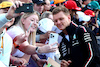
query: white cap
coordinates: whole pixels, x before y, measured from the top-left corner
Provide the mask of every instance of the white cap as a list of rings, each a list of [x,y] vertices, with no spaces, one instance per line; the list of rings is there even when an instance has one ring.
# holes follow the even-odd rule
[[[50,19],[48,18],[44,18],[40,20],[39,23],[39,28],[38,26],[39,30],[40,30],[45,33],[48,31],[51,31],[53,26],[54,26],[54,22]]]
[[[79,22],[84,21],[88,21],[92,18],[91,17],[87,15],[83,12],[81,11],[77,11],[76,14],[78,14],[79,20]]]

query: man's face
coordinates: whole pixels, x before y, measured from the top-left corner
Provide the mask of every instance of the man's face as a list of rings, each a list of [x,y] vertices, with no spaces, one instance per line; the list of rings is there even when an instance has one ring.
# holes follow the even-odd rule
[[[51,7],[50,2],[49,0],[44,1],[47,3],[44,5],[44,9],[45,11],[50,10]]]
[[[5,13],[7,13],[9,9],[10,8],[3,8],[5,9],[0,9],[0,14]]]
[[[70,15],[65,15],[62,11],[58,13],[54,15],[53,14],[54,24],[61,30],[63,30],[70,25],[71,19]]]
[[[39,11],[37,12],[42,13],[44,8],[44,5],[42,4],[36,5],[38,4],[34,4],[34,10]]]

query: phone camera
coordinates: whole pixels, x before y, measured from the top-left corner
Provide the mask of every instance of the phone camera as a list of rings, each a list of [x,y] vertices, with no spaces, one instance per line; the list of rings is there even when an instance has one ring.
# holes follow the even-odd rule
[[[53,36],[55,35],[51,34],[51,38],[55,37]]]

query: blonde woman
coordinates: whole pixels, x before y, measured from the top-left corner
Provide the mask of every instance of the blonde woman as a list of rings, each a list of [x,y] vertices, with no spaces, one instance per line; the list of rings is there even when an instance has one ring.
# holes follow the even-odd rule
[[[55,43],[51,45],[47,45],[40,47],[35,46],[31,45],[28,44],[31,44],[33,40],[32,41],[31,36],[32,32],[36,31],[38,25],[37,21],[38,23],[39,18],[36,12],[32,12],[34,13],[26,13],[22,15],[17,25],[14,26],[10,28],[7,32],[11,37],[13,40],[15,45],[16,43],[17,47],[16,49],[16,46],[13,45],[14,47],[12,51],[12,55],[14,56],[23,57],[24,55],[24,53],[31,55],[38,53],[45,53],[57,51],[56,50],[57,47],[53,47],[53,46]],[[19,35],[24,34],[25,34],[25,33],[28,29],[29,36],[27,40],[22,43],[20,41],[22,40],[16,40],[19,39]],[[14,9],[9,9],[8,14],[9,12],[9,16],[13,16],[14,13],[15,8],[16,10],[15,6],[15,4],[13,7]],[[18,4],[22,6],[22,3],[20,2],[19,3],[21,4]],[[17,13],[16,15],[18,15]]]

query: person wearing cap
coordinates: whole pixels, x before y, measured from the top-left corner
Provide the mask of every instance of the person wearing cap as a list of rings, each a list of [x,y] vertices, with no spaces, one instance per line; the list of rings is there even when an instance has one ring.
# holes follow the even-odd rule
[[[3,43],[5,46],[2,45],[2,44],[0,44],[0,49],[2,49],[0,50],[0,60],[3,63],[5,67],[7,66],[8,67],[9,66],[9,61],[11,61],[9,60],[10,58],[11,49],[12,49],[12,39],[9,37],[9,35],[6,33],[6,29],[5,29],[6,24],[10,23],[9,24],[12,24],[12,22],[10,22],[12,20],[13,21],[13,19],[10,19],[10,20],[7,19],[7,15],[1,13],[7,13],[7,11],[10,6],[12,6],[12,3],[7,1],[0,3],[0,43],[2,43],[2,41],[4,41],[4,43]],[[7,9],[3,9],[7,7]],[[6,4],[3,6],[3,4]],[[1,46],[3,46],[2,48]],[[6,39],[3,39],[6,38]],[[6,50],[9,49],[9,50]],[[7,3],[9,3],[7,4]],[[5,42],[5,41],[7,41]],[[9,40],[8,40],[9,39]],[[5,43],[5,44],[4,43]]]
[[[78,15],[79,19],[79,23],[82,25],[86,24],[89,20],[90,22],[91,17],[87,15],[83,12],[81,11],[77,11],[76,14]]]
[[[2,1],[4,2],[0,3],[0,14],[4,13],[8,13],[7,12],[10,7],[10,6],[14,5],[10,2],[8,1]],[[3,24],[0,24],[0,29],[3,25],[4,26],[5,23],[3,21]],[[3,17],[0,18],[3,19]],[[1,20],[1,22],[2,22],[2,21]],[[11,22],[10,21],[10,23],[11,23]]]
[[[44,7],[45,3],[46,5],[45,0],[32,0],[34,4],[33,9],[41,14],[42,13],[44,9]]]
[[[95,16],[97,19],[100,8],[100,6],[98,2],[96,1],[91,1],[90,3],[86,5],[87,6],[82,9],[83,12],[88,9],[89,9],[95,12]]]
[[[95,21],[92,22],[97,23],[98,23],[99,27],[100,25],[100,21],[98,16],[100,8],[100,6],[98,2],[96,1],[91,1],[90,3],[86,5],[87,6],[82,9],[83,12],[88,9],[92,10],[93,12],[94,10],[95,16],[94,18],[91,18]]]
[[[8,1],[10,0],[7,1],[3,1],[0,5],[1,8],[0,9],[1,15],[3,13],[7,13],[9,9],[13,4],[12,1]],[[14,64],[17,65],[21,63],[23,64],[24,63],[22,62],[28,63],[28,58],[29,57],[31,56],[25,55],[21,58],[13,57],[15,56],[10,55],[10,60],[11,58],[10,62],[11,64],[13,59],[14,61],[14,58],[19,59],[17,62],[18,63],[13,63],[14,66]],[[3,28],[7,28],[7,30],[9,26],[10,27],[14,22],[15,18],[12,18],[12,20],[6,23],[3,27]],[[26,56],[27,58],[25,58]],[[12,49],[12,51],[13,51],[13,50]],[[22,61],[23,59],[23,62]],[[27,61],[27,62],[26,62],[26,61]]]
[[[8,20],[11,20],[14,17],[14,18],[23,14],[23,13],[18,13],[18,14],[14,12],[16,10],[16,7],[18,7],[19,5],[22,6],[22,2],[18,1],[15,2],[16,3],[16,5],[14,4],[10,8],[8,11],[6,15],[3,15],[3,16],[6,16],[7,19],[4,19],[4,18],[1,21],[9,19]],[[28,35],[25,34],[24,36],[20,35],[19,36],[16,42],[16,44],[14,44],[18,46],[17,44],[20,44],[26,41]],[[36,51],[36,52],[34,52],[35,51],[35,46],[34,47],[33,46],[28,45],[30,48],[28,48],[28,51],[29,49],[32,48],[31,51],[32,53],[30,54],[39,53]],[[51,49],[55,49],[54,47],[53,48],[50,48],[50,47],[46,47],[46,49],[50,48],[49,50],[52,52],[52,50]],[[45,48],[45,46],[43,47],[42,51],[45,53],[44,51],[48,51],[44,49]],[[28,52],[27,51],[23,50],[25,53],[27,53],[27,54],[30,53],[30,51]],[[3,57],[8,56],[6,57],[8,59],[7,57],[9,57],[9,54],[6,53],[7,55],[3,56]],[[36,48],[41,51],[40,49],[41,49],[41,47],[40,48]],[[4,59],[2,58],[2,60],[4,61],[5,58]],[[46,45],[46,46],[50,46],[50,45]],[[8,39],[9,42],[10,38]],[[8,63],[9,63],[7,60],[6,61]],[[6,42],[8,44],[8,42]],[[7,39],[7,38],[4,38]],[[9,49],[10,50],[10,48]],[[8,49],[7,50],[8,51]],[[1,18],[0,19],[1,19]],[[1,31],[1,30],[0,30]],[[28,43],[27,44],[28,44]],[[25,46],[25,45],[24,45]],[[27,47],[27,46],[26,46]],[[27,48],[26,48],[27,49]],[[22,50],[22,49],[21,50]],[[55,50],[54,50],[55,51]],[[21,64],[22,64],[22,63]]]
[[[1,11],[1,8],[3,13],[7,13],[7,12],[11,5],[12,7],[13,3],[9,1],[2,1],[4,2],[0,3],[0,9]]]
[[[94,21],[95,15],[94,11],[87,9],[89,10],[84,11],[85,14],[91,17],[90,21],[86,23],[88,24],[86,24],[87,26],[88,27],[93,31],[96,36],[100,34],[98,34],[99,30],[99,26],[98,23]]]
[[[6,32],[6,30],[5,27],[11,26],[10,25],[8,25],[8,22],[9,24],[12,24],[13,22],[10,22],[12,20],[12,18],[18,17],[17,16],[20,16],[21,14],[14,14],[14,13],[11,13],[11,11],[8,11],[9,12],[5,11],[4,10],[2,11],[3,14],[0,14],[0,25],[2,26],[0,27],[0,42],[1,43],[0,46],[2,46],[2,47],[0,47],[1,51],[0,51],[0,60],[2,62],[5,64],[5,66],[9,67],[10,55],[11,54],[12,46],[13,45],[12,38]],[[7,7],[8,8],[11,7],[10,10],[14,10],[14,5],[13,6],[11,2],[5,1],[4,2],[0,3],[0,8],[1,8],[1,10],[4,9]],[[17,6],[19,3],[21,4],[20,2],[15,2]],[[25,37],[24,38],[22,36],[19,36],[24,39]],[[4,22],[6,22],[6,24]],[[15,6],[16,9],[16,6]],[[5,4],[3,5],[3,4]],[[11,14],[13,14],[11,15]],[[4,23],[2,24],[2,23]],[[7,12],[7,13],[6,12]],[[5,13],[6,13],[6,14]],[[2,31],[3,31],[3,32]],[[24,41],[24,40],[23,40]]]
[[[78,7],[75,1],[66,1],[64,4],[67,9],[69,9],[69,11],[71,16],[71,20],[75,22],[75,23],[79,25],[80,23],[79,24],[79,19],[76,13],[77,11],[81,11],[83,9],[79,7]]]
[[[83,26],[80,26],[80,27],[77,25],[72,21],[71,20],[70,12],[69,11],[66,7],[62,6],[58,6],[60,7],[56,7],[53,11],[52,13],[54,18],[54,23],[61,31],[62,29],[62,33],[59,34],[63,37],[61,43],[60,41],[59,49],[61,56],[60,55],[60,60],[62,60],[61,63],[61,67],[96,67],[97,63],[99,64],[100,61],[96,61],[99,60],[99,55],[100,57],[97,44],[96,39],[93,33],[90,29]]]

